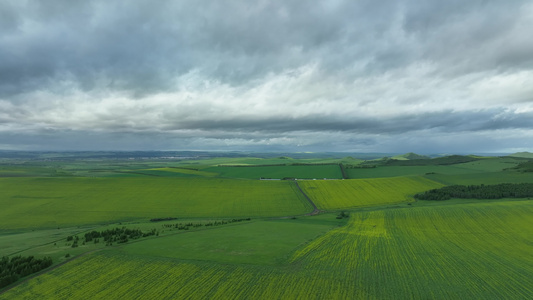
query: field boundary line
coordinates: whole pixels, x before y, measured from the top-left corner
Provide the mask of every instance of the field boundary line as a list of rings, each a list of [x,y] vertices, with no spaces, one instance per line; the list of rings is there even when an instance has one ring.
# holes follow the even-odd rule
[[[320,211],[317,207],[315,203],[310,199],[306,193],[302,190],[297,181],[294,181],[294,182],[296,186],[299,190],[301,193],[312,206],[314,209],[313,211],[304,215],[315,215],[319,213]]]

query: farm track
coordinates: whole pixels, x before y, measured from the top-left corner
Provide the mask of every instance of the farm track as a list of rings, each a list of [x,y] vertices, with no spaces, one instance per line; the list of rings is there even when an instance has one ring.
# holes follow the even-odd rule
[[[299,182],[295,181],[294,182],[296,186],[302,194],[313,207],[314,209],[311,213],[305,214],[306,216],[317,215],[320,211],[315,204],[301,188],[298,183]]]

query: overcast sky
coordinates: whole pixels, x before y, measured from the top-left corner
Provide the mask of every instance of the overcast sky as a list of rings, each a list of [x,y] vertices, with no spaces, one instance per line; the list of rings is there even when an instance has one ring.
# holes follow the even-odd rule
[[[380,152],[467,153],[533,151],[533,1],[463,1],[347,1],[338,0],[318,1],[198,1],[37,1],[5,0],[0,2],[0,149],[17,150],[215,150]]]

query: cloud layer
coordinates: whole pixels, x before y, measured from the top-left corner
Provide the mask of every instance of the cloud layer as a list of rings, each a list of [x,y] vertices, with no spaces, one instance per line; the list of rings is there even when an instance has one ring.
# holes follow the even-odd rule
[[[399,152],[505,152],[532,150],[533,143],[533,40],[528,37],[533,24],[533,5],[528,1],[339,1],[308,2],[298,1],[135,1],[82,1],[5,1],[0,4],[0,149],[63,150],[182,150],[186,149]]]

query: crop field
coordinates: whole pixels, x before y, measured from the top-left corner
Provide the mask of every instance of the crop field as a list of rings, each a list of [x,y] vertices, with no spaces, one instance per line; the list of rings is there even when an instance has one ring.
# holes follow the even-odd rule
[[[259,221],[198,232],[172,235],[128,245],[121,250],[128,254],[195,260],[215,261],[225,263],[266,264],[272,265],[285,262],[295,248],[325,233],[332,228],[346,222],[337,220],[329,216],[321,216],[311,219],[294,219]]]
[[[333,229],[294,250],[285,264],[269,265],[208,261],[156,257],[138,252],[130,253],[113,249],[85,256],[31,280],[1,295],[0,299],[47,298],[79,298],[88,297],[96,299],[128,298],[257,299],[380,299],[401,298],[426,299],[529,299],[533,293],[531,282],[533,263],[531,237],[533,233],[533,201],[521,200],[443,206],[439,205],[359,212],[352,212],[347,225]],[[213,233],[213,246],[218,242]],[[221,234],[220,240],[226,239],[226,234]]]
[[[356,168],[346,169],[349,179],[368,178],[395,177],[400,176],[410,176],[415,175],[422,176],[427,174],[450,175],[466,175],[475,176],[475,174],[483,175],[489,173],[499,172],[505,169],[514,167],[521,161],[513,158],[505,157],[507,158],[489,158],[471,162],[451,165],[438,165],[416,166],[378,166],[374,168]]]
[[[533,182],[533,172],[523,173],[517,172],[513,170],[505,170],[507,171],[497,172],[477,173],[453,175],[436,174],[425,176],[428,178],[442,183],[446,185],[452,185],[456,184],[463,185],[496,184],[503,183],[529,183]]]
[[[334,179],[342,179],[342,174],[339,165],[296,165],[294,166],[242,166],[238,167],[224,166],[213,167],[202,170],[219,174],[223,177],[255,179],[264,178],[282,179],[286,177],[289,178],[301,178],[310,179],[317,178],[321,179],[325,178]]]
[[[0,208],[0,229],[33,228],[53,228],[129,220],[163,217],[231,217],[278,216],[309,213],[313,209],[292,182],[278,181],[258,181],[198,178],[192,179],[153,177],[142,178],[0,178]]]
[[[354,179],[346,180],[310,181],[300,181],[299,184],[304,191],[313,201],[319,209],[331,210],[332,209],[343,209],[359,207],[375,206],[413,201],[411,196],[419,192],[443,186],[437,182],[421,177],[394,177],[389,178]]]

